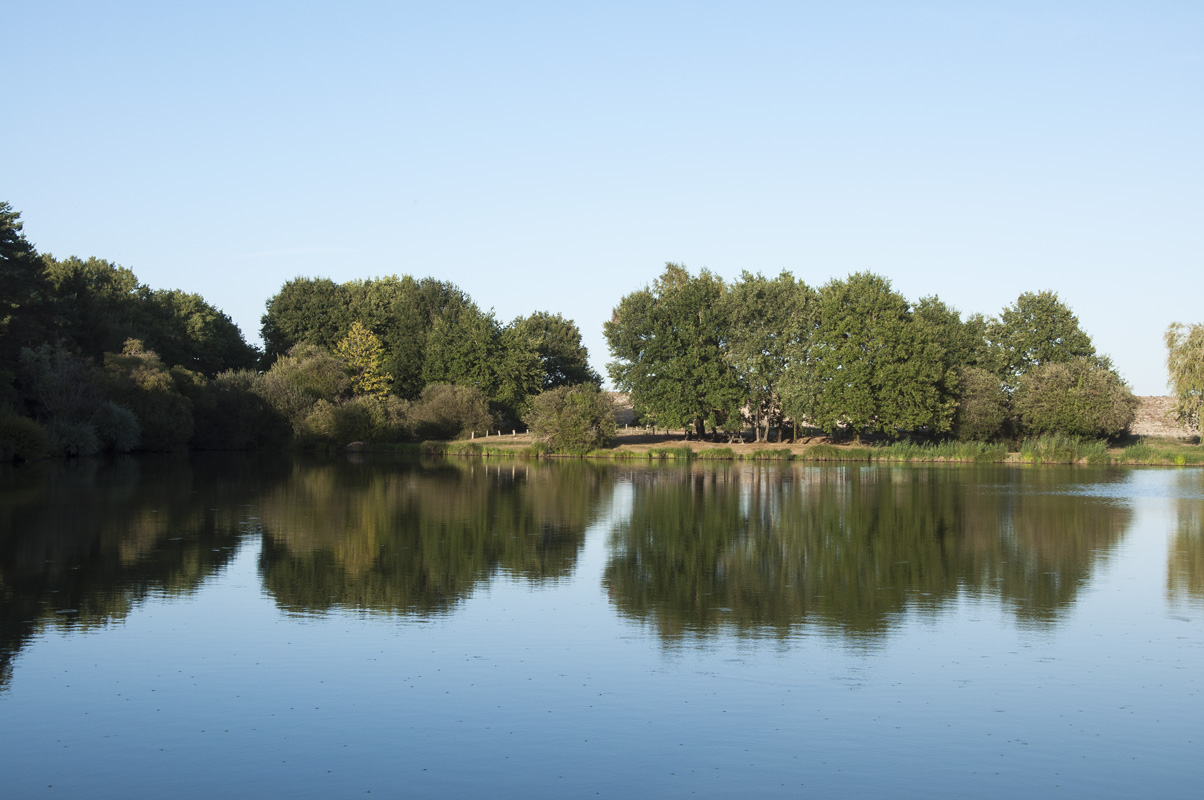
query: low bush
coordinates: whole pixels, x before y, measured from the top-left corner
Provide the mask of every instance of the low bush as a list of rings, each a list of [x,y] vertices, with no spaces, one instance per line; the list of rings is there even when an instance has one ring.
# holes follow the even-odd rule
[[[409,406],[409,417],[416,435],[423,439],[452,439],[484,434],[493,426],[493,420],[485,394],[475,387],[446,384],[431,384],[424,389],[420,398]]]
[[[127,453],[138,447],[141,437],[141,428],[137,415],[129,409],[112,402],[105,402],[98,407],[92,418],[91,423],[96,432],[100,447],[104,452]]]
[[[565,386],[543,392],[532,399],[531,408],[524,418],[532,433],[551,448],[551,452],[582,454],[608,446],[614,439],[616,426],[613,402],[593,384],[581,384],[574,386]]]
[[[66,456],[94,456],[100,452],[100,441],[96,429],[91,423],[72,420],[59,419],[53,421],[49,428],[50,449],[52,454]]]
[[[1013,396],[1013,406],[1025,433],[1039,436],[1056,434],[1070,437],[1091,438],[1115,437],[1127,431],[1133,420],[1138,402],[1136,398],[1115,372],[1086,358],[1071,362],[1042,364],[1024,373]]]
[[[29,461],[44,457],[49,454],[49,438],[46,430],[34,420],[19,415],[12,411],[0,410],[0,462],[10,462],[14,460]]]

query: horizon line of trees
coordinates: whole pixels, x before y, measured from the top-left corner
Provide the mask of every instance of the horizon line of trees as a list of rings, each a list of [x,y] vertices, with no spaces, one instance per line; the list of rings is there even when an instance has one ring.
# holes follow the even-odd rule
[[[706,269],[696,275],[671,262],[651,285],[624,296],[603,328],[613,357],[607,368],[616,388],[629,392],[638,415],[665,428],[689,428],[694,435],[735,436],[749,424],[760,442],[789,425],[817,428],[835,436],[873,434],[894,438],[904,434],[982,440],[1057,433],[1085,437],[1115,437],[1128,430],[1138,402],[1106,357],[1098,353],[1071,310],[1052,292],[1023,293],[995,319],[976,313],[966,319],[934,295],[913,303],[894,290],[887,278],[866,271],[813,288],[784,270],[776,279],[746,272],[730,285]]]
[[[234,321],[195,293],[150,289],[125,268],[102,259],[39,255],[23,234],[19,214],[0,201],[0,461],[33,453],[82,454],[107,450],[236,449],[308,442],[452,437],[530,422],[555,450],[588,450],[608,441],[614,426],[575,322],[543,311],[502,323],[451,282],[402,275],[336,283],[326,278],[296,277],[266,302],[262,323],[263,351],[248,343]],[[1053,292],[1024,293],[997,317],[962,316],[934,295],[912,304],[879,275],[863,271],[814,289],[785,271],[773,279],[745,272],[734,282],[669,263],[653,284],[623,297],[603,329],[613,358],[607,369],[616,388],[630,393],[639,416],[660,426],[734,436],[751,425],[759,442],[801,424],[837,435],[881,434],[992,439],[1047,433],[1113,438],[1128,429],[1137,399]],[[1174,324],[1167,332],[1168,361],[1182,419],[1199,426],[1204,371],[1204,327]]]
[[[0,462],[46,455],[83,455],[136,450],[235,449],[283,446],[291,441],[345,444],[355,440],[400,441],[461,436],[519,424],[539,393],[567,386],[600,386],[575,323],[557,314],[540,311],[503,325],[450,282],[394,276],[336,284],[325,278],[291,280],[267,302],[263,322],[264,352],[249,344],[229,317],[196,294],[147,288],[130,270],[99,258],[61,260],[39,253],[25,237],[19,214],[0,202]]]

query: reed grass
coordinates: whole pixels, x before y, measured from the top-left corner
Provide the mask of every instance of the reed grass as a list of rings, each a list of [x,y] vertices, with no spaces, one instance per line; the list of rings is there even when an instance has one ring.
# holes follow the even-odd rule
[[[657,448],[653,448],[648,451],[648,457],[652,460],[678,460],[687,461],[693,459],[695,455],[693,450],[690,447],[684,446]]]
[[[763,460],[778,461],[789,461],[796,457],[793,452],[788,448],[768,448],[766,449],[759,449],[743,455],[742,458],[746,460],[765,461]]]
[[[858,447],[840,448],[827,444],[820,444],[808,447],[794,457],[798,460],[806,461],[851,462],[870,462],[870,448]]]
[[[700,460],[733,460],[737,459],[736,453],[729,447],[715,447],[713,448],[704,448],[697,451],[694,455]]]
[[[1053,434],[1025,440],[1020,447],[1020,459],[1025,462],[1037,464],[1072,464],[1084,461],[1090,464],[1103,464],[1110,463],[1106,442],[1099,440],[1086,440],[1075,437]]]

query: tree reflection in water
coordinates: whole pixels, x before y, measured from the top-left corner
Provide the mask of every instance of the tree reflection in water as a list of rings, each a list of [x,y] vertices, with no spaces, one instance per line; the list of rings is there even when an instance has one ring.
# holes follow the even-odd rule
[[[602,499],[609,499],[610,471],[584,462],[550,465],[527,461],[452,460],[410,464],[381,461],[332,463],[321,467],[298,467],[291,478],[262,499],[264,538],[260,567],[265,586],[281,607],[315,613],[339,607],[374,611],[425,614],[447,611],[498,570],[533,582],[553,580],[570,575],[584,541],[585,530]]]
[[[679,471],[631,472],[635,488],[631,516],[616,526],[604,579],[613,603],[626,616],[651,621],[666,640],[705,636],[723,630],[786,637],[806,625],[868,642],[890,629],[895,616],[906,610],[933,611],[961,596],[991,596],[1004,600],[1024,624],[1049,625],[1075,598],[1097,559],[1112,551],[1131,520],[1126,506],[1061,492],[1070,473],[1056,469],[926,467],[800,467],[789,469],[732,465]]]
[[[1183,602],[1204,605],[1204,505],[1201,501],[1204,496],[1204,478],[1198,470],[1187,470],[1176,476],[1178,489],[1176,503],[1177,519],[1175,533],[1169,546],[1167,573],[1167,596],[1170,603]]]
[[[84,631],[122,620],[148,596],[189,594],[230,561],[247,526],[245,508],[259,486],[279,472],[280,459],[222,455],[220,469],[209,469],[206,457],[151,456],[48,462],[8,470],[0,481],[0,619],[0,685],[6,685],[15,653],[32,637],[44,629]]]

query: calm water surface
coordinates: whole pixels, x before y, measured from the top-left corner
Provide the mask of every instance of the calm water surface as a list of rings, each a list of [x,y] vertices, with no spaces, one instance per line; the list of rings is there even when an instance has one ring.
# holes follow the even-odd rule
[[[463,796],[878,796],[1199,797],[1204,764],[1204,471],[925,466],[860,467],[642,466],[476,461],[317,460],[214,456],[36,465],[0,474],[0,795],[16,798]]]

